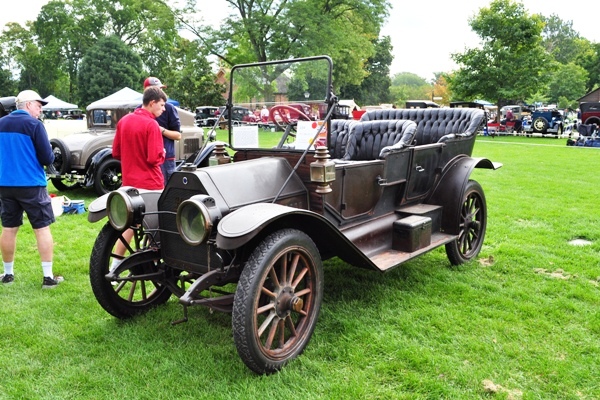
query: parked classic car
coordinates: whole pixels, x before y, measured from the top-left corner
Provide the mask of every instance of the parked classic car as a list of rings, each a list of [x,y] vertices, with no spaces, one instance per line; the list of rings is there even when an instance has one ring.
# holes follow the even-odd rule
[[[120,118],[129,113],[141,104],[142,94],[125,87],[116,93],[89,105],[86,110],[87,130],[69,135],[62,138],[54,138],[50,140],[55,157],[55,162],[47,171],[47,175],[57,190],[63,191],[78,187],[93,187],[98,195],[102,195],[119,188],[122,184],[121,173],[121,162],[112,157],[112,147],[116,126]],[[203,141],[203,129],[196,126],[194,113],[177,108],[180,117],[182,138],[176,144],[176,157],[180,162],[194,155],[200,148]]]
[[[0,97],[0,117],[1,117],[8,114],[16,109],[16,97],[14,96],[10,96],[6,97]]]
[[[196,112],[195,117],[197,126],[202,127],[211,127],[216,123],[218,119],[218,115],[217,110],[218,112],[219,107],[213,106],[198,106],[195,111]]]
[[[258,126],[236,126],[229,119],[229,143],[239,143],[231,160],[222,142],[213,142],[210,166],[200,168],[191,162],[175,173],[163,191],[144,191],[125,186],[97,199],[89,207],[88,219],[93,223],[109,216],[94,245],[90,261],[90,283],[98,303],[114,317],[126,319],[166,302],[174,294],[183,306],[183,318],[173,323],[188,321],[187,308],[198,305],[232,313],[233,340],[243,362],[256,373],[274,373],[303,352],[313,334],[323,298],[324,283],[323,261],[336,256],[353,266],[384,272],[443,245],[451,264],[457,265],[475,259],[481,250],[487,226],[486,199],[481,185],[470,177],[474,168],[498,169],[499,165],[487,159],[471,157],[477,129],[485,118],[483,110],[466,108],[406,109],[385,109],[366,112],[359,120],[329,120],[337,100],[331,92],[333,62],[327,55],[300,59],[238,65],[231,69],[228,108],[245,100],[243,85],[261,89],[265,104],[274,104],[282,110],[300,100],[279,94],[276,100],[272,94],[272,82],[295,78],[304,80],[306,71],[323,76],[323,90],[315,98],[325,99],[329,107],[324,121],[299,121],[294,133],[289,126],[278,135],[268,131],[260,135]],[[124,257],[112,250],[128,228],[134,230],[134,239]],[[325,128],[327,146],[314,146]],[[118,266],[111,268],[113,259],[122,260]]]
[[[598,124],[596,125],[600,126],[600,102],[580,102],[581,119],[581,123],[587,125]]]
[[[531,116],[531,124],[527,126],[526,135],[530,137],[532,133],[541,133],[542,135],[549,134],[556,135],[557,139],[562,133],[564,128],[563,123],[563,116],[557,109],[536,109]]]

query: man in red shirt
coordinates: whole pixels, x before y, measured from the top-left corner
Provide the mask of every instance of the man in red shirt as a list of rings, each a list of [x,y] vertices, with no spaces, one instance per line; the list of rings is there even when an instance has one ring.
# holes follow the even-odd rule
[[[165,151],[160,127],[155,118],[161,115],[165,110],[166,96],[159,86],[151,86],[144,90],[142,107],[135,109],[133,113],[127,115],[120,119],[117,125],[113,146],[112,154],[115,159],[121,160],[122,168],[122,186],[132,186],[140,189],[159,190],[164,188],[164,179],[161,167],[165,159]]]

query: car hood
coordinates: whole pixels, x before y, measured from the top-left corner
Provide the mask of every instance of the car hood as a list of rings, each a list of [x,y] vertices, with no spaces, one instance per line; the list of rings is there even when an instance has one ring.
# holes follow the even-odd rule
[[[115,134],[115,129],[92,129],[89,130],[71,134],[61,138],[63,142],[71,152],[80,150],[84,148],[88,143],[93,142],[100,141],[104,141],[104,139],[110,138],[111,142]]]

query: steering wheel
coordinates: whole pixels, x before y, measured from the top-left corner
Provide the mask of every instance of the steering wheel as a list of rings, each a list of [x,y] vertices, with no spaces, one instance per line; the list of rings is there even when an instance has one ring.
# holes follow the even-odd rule
[[[295,108],[288,105],[275,105],[270,110],[270,118],[279,129],[285,130],[286,127],[290,126],[295,127],[298,120],[312,121],[312,119],[303,112]],[[298,119],[291,118],[291,113],[295,113],[298,115]]]

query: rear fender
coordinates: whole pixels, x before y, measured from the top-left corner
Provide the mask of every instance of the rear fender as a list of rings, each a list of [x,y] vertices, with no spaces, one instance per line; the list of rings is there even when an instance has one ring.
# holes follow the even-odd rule
[[[294,208],[271,203],[259,203],[243,207],[225,216],[218,224],[216,242],[218,248],[226,250],[236,250],[254,242],[274,231],[286,228],[298,229],[308,234],[318,247],[322,259],[338,256],[347,262],[356,266],[374,269],[378,269],[364,254],[334,226],[321,215],[308,210]]]
[[[425,203],[443,206],[441,227],[443,232],[455,235],[459,234],[460,215],[462,204],[462,197],[471,174],[474,168],[483,168],[496,170],[503,165],[500,163],[494,163],[488,159],[482,158],[462,157],[451,162],[451,165],[447,166],[439,182],[431,195]]]

